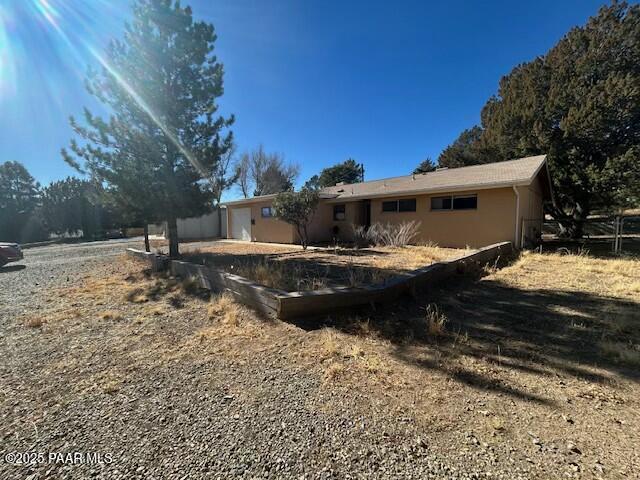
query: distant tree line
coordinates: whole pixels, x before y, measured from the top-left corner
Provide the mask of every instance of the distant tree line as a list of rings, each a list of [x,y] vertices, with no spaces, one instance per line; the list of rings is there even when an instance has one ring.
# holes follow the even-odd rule
[[[50,234],[75,236],[81,234],[86,239],[102,238],[106,230],[117,227],[132,226],[125,211],[118,209],[117,205],[111,202],[112,196],[100,185],[89,181],[71,177],[60,181],[53,182],[44,188],[34,179],[23,165],[13,160],[0,164],[0,241],[23,242],[21,243],[40,241],[48,239]]]

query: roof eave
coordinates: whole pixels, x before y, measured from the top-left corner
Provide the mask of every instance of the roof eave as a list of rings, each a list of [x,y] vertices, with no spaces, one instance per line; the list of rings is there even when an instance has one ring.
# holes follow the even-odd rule
[[[419,189],[370,194],[364,195],[352,195],[342,196],[328,200],[328,203],[335,203],[339,202],[360,200],[374,198],[386,198],[404,196],[446,193],[455,192],[465,192],[475,190],[484,190],[500,188],[506,188],[514,186],[524,186],[532,184],[530,180],[524,180],[515,182],[511,181],[505,182],[498,182],[490,184],[484,184],[468,185],[457,187]]]

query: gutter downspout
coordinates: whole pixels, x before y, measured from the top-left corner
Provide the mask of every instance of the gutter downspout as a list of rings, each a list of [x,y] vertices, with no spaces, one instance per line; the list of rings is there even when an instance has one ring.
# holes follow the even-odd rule
[[[516,197],[515,223],[515,237],[514,248],[520,248],[519,241],[519,223],[520,200],[520,195],[515,184],[512,187]]]

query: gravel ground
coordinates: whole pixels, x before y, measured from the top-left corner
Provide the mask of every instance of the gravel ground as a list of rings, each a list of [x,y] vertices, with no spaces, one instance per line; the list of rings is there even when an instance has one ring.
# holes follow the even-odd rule
[[[300,354],[313,334],[283,323],[247,320],[242,328],[222,330],[212,325],[205,301],[193,297],[176,307],[175,296],[144,304],[123,304],[119,284],[91,284],[93,277],[129,279],[132,270],[117,262],[125,247],[139,244],[139,240],[64,246],[49,246],[27,250],[24,270],[11,266],[0,272],[0,422],[0,479],[74,478],[144,479],[255,478],[544,478],[544,472],[522,452],[516,452],[510,445],[481,443],[462,423],[447,430],[415,420],[410,409],[397,408],[390,393],[380,399],[348,385],[326,383],[317,356]],[[45,454],[30,465],[15,465],[7,461],[7,452],[33,452]],[[39,328],[25,327],[25,318],[63,312]],[[100,453],[102,461],[90,461],[65,455],[76,453]]]

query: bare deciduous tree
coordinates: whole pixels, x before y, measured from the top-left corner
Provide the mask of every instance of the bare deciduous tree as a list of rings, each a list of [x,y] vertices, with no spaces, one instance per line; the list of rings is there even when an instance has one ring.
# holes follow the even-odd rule
[[[239,186],[244,197],[248,198],[252,189],[254,196],[273,194],[293,190],[295,181],[299,173],[299,169],[298,165],[285,163],[282,155],[275,153],[266,153],[261,144],[257,149],[249,153],[244,153],[240,158],[236,165],[236,182]]]

